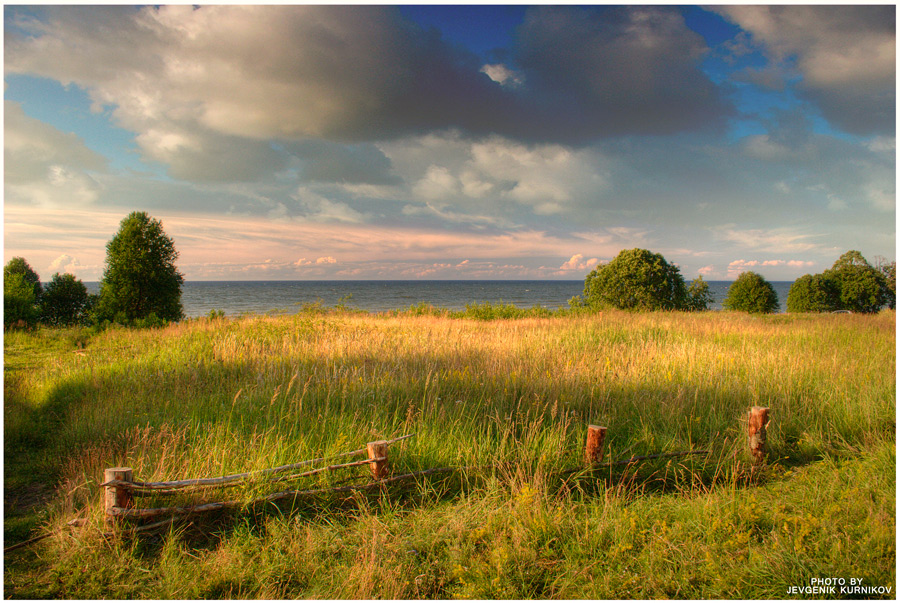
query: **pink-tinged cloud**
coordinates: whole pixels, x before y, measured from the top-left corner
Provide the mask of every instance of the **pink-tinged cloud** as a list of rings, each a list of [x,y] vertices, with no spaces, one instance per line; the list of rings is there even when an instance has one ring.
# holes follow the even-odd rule
[[[599,258],[592,258],[585,260],[583,254],[575,254],[567,261],[560,266],[559,269],[565,271],[573,271],[577,270],[579,271],[590,270],[599,262]]]
[[[275,221],[247,216],[208,217],[195,214],[151,212],[174,242],[179,254],[178,265],[188,280],[244,278],[256,268],[271,278],[346,278],[362,266],[380,267],[371,276],[389,278],[399,273],[397,267],[407,264],[419,269],[437,263],[450,263],[456,278],[542,278],[564,276],[569,273],[538,268],[538,264],[526,266],[527,260],[536,257],[565,257],[573,247],[586,245],[585,235],[556,235],[535,229],[493,230],[489,232],[454,232],[446,230],[383,225],[339,224],[287,219]],[[99,280],[105,260],[105,245],[117,232],[121,221],[130,210],[113,211],[72,209],[62,212],[55,209],[9,206],[4,209],[5,248],[25,257],[33,266],[48,266],[63,254],[78,259],[87,269],[76,275],[86,280]],[[587,241],[600,254],[614,255],[621,249],[619,242],[605,241],[597,234],[598,244]],[[56,242],[58,232],[70,233],[65,242]],[[586,265],[593,261],[581,258],[579,262]]]
[[[742,259],[730,262],[728,266],[728,277],[736,277],[741,273],[754,268],[775,267],[806,268],[814,267],[815,263],[811,261],[793,260],[746,260]]]

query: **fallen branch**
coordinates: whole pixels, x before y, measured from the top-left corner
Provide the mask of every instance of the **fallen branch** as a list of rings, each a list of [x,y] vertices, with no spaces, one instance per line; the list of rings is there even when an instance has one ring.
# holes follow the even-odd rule
[[[200,478],[163,482],[147,482],[111,480],[102,483],[97,487],[112,486],[131,490],[144,491],[165,491],[196,487],[204,487],[219,486],[249,479],[258,476],[284,472],[308,465],[325,461],[329,458],[333,459],[367,453],[367,448],[357,450],[328,457],[324,457],[257,471],[211,478]],[[386,444],[394,443],[414,436],[414,433],[386,441]],[[364,461],[372,463],[375,459]]]
[[[125,534],[140,533],[149,531],[172,524],[177,519],[173,517],[168,519],[151,524],[132,528],[122,529],[117,532],[102,532],[103,536],[107,537],[111,537],[117,534]],[[4,549],[4,554],[27,546],[43,540],[59,532],[61,530],[55,530],[5,548]],[[83,527],[88,524],[86,519],[73,519],[66,523],[71,529]]]
[[[157,517],[164,515],[184,515],[201,513],[218,510],[241,508],[264,502],[273,502],[293,497],[306,496],[328,493],[346,492],[379,488],[385,485],[402,480],[435,473],[452,471],[458,469],[454,467],[446,467],[425,470],[384,479],[366,484],[330,488],[287,491],[273,494],[247,502],[237,501],[227,501],[201,504],[188,507],[168,507],[144,509],[115,507],[108,510],[108,515],[116,517],[145,518]]]
[[[5,548],[4,549],[4,554],[8,553],[12,551],[16,550],[48,538],[56,533],[56,531],[41,535]]]

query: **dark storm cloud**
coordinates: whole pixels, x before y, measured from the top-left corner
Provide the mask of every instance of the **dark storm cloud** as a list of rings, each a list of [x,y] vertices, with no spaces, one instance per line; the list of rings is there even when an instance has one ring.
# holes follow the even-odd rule
[[[392,7],[374,6],[171,6],[134,11],[111,7],[48,7],[40,20],[16,19],[18,29],[6,38],[6,71],[40,75],[86,87],[97,104],[113,106],[119,124],[139,134],[142,148],[152,157],[178,160],[178,152],[201,153],[210,134],[256,140],[303,140],[311,137],[347,142],[394,138],[454,128],[478,137],[493,133],[528,141],[585,142],[600,136],[624,134],[666,134],[718,122],[728,108],[697,66],[706,49],[701,38],[686,28],[679,12],[665,8],[578,9],[565,7],[532,9],[521,27],[510,70],[521,72],[520,85],[507,87],[490,78],[479,58],[406,20]]]

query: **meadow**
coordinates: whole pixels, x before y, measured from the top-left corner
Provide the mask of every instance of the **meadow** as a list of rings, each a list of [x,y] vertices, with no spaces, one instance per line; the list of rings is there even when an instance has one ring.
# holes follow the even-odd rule
[[[483,599],[810,598],[789,589],[829,578],[853,580],[895,599],[895,313],[753,316],[737,313],[553,313],[484,305],[457,314],[423,305],[400,312],[369,314],[343,309],[308,308],[294,315],[196,319],[159,329],[65,329],[7,333],[4,342],[5,547],[41,533],[51,537],[4,555],[4,593],[7,598],[479,598]],[[129,466],[143,482],[214,476],[261,469],[346,451],[409,433],[416,435],[390,447],[394,474],[447,466],[459,468],[380,491],[342,492],[184,519],[156,533],[108,536],[103,514],[102,477],[106,467]],[[579,471],[587,424],[606,425],[605,460],[704,449],[709,453]],[[753,405],[770,406],[769,462],[754,469],[747,451],[746,414]],[[205,500],[251,500],[273,490],[261,482],[202,494]],[[333,486],[346,476],[326,473],[294,485],[298,488]],[[162,503],[152,496],[140,506]]]

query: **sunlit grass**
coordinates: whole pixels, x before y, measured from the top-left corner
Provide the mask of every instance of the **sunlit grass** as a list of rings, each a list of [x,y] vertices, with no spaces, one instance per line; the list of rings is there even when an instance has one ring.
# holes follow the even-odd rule
[[[129,466],[142,482],[207,477],[260,469],[360,448],[370,441],[417,433],[391,449],[394,473],[437,467],[470,468],[420,485],[390,501],[359,496],[284,515],[238,514],[203,545],[180,524],[158,544],[143,539],[107,545],[96,531],[46,540],[38,571],[8,566],[5,580],[19,596],[96,597],[556,598],[783,597],[785,587],[819,575],[865,575],[872,584],[893,583],[895,392],[894,315],[756,316],[728,313],[509,314],[502,308],[470,307],[465,315],[416,306],[405,312],[379,315],[311,310],[294,315],[189,321],[159,330],[53,331],[8,334],[5,341],[5,440],[7,489],[37,474],[56,483],[51,528],[79,515],[102,524],[100,482],[105,467]],[[559,474],[580,464],[587,424],[608,425],[605,458],[704,449],[710,455],[650,462],[636,468],[605,470],[601,475]],[[750,474],[744,419],[751,405],[770,406],[769,446],[773,467]],[[216,492],[214,499],[253,500],[273,487],[255,483]],[[332,474],[281,488],[325,486],[345,476]],[[79,583],[66,577],[72,566],[91,568],[92,578]],[[201,500],[207,493],[175,498],[180,504]],[[154,496],[140,506],[174,504]]]

